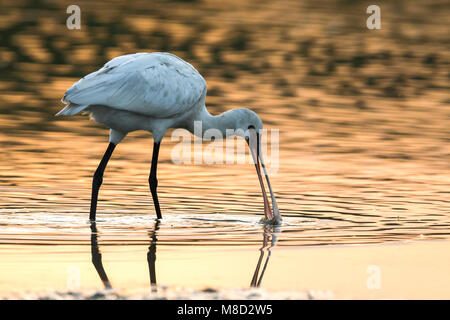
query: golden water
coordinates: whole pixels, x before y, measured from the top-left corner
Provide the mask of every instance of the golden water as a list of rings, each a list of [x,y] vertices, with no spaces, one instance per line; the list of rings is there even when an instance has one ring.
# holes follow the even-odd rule
[[[68,266],[81,267],[82,289],[102,287],[90,260],[92,235],[96,235],[113,286],[128,289],[145,287],[149,282],[145,256],[152,242],[157,248],[156,271],[159,285],[194,287],[244,287],[249,286],[262,248],[274,244],[261,287],[273,290],[330,289],[343,297],[449,297],[448,246],[450,219],[450,146],[448,25],[443,24],[450,8],[438,0],[425,3],[404,1],[383,5],[383,30],[370,31],[365,28],[365,9],[368,4],[363,1],[327,1],[323,8],[313,1],[282,1],[258,3],[251,0],[221,3],[215,1],[158,3],[147,9],[145,2],[96,4],[79,0],[83,18],[81,32],[65,29],[65,2],[51,7],[30,7],[17,1],[2,1],[0,59],[0,291],[4,296],[19,290],[66,289]],[[155,230],[154,210],[147,183],[152,149],[151,135],[141,132],[132,133],[117,147],[108,166],[99,198],[97,233],[91,233],[88,217],[91,177],[107,145],[108,130],[84,117],[54,118],[65,90],[78,78],[93,71],[113,56],[140,51],[170,51],[193,63],[206,78],[208,85],[207,105],[213,114],[238,106],[250,107],[260,114],[267,128],[280,129],[279,171],[270,177],[285,224],[270,231],[258,223],[263,214],[263,203],[254,167],[248,164],[210,165],[174,165],[170,154],[176,143],[170,140],[170,131],[162,145],[158,170],[160,200],[164,218]],[[379,265],[388,279],[378,291],[366,289],[367,267],[372,264]],[[410,290],[408,276],[414,275],[419,291]],[[408,244],[417,240],[443,240]]]

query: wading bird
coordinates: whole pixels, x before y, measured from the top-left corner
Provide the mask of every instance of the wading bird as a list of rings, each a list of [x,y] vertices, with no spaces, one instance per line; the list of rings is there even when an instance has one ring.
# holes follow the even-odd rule
[[[170,53],[137,53],[117,57],[108,62],[100,69],[82,78],[67,90],[62,100],[66,105],[56,116],[74,115],[82,111],[87,111],[95,121],[103,124],[110,128],[109,145],[93,177],[90,213],[90,220],[95,222],[98,193],[103,180],[104,170],[116,146],[130,131],[145,130],[153,134],[154,144],[149,181],[150,188],[158,220],[162,217],[157,192],[157,165],[160,143],[166,131],[170,128],[185,128],[195,135],[194,122],[201,121],[202,125],[201,139],[206,130],[214,128],[220,131],[223,137],[227,136],[226,129],[233,129],[236,135],[241,135],[246,139],[253,157],[264,200],[265,222],[277,224],[282,221],[260,152],[260,135],[262,131],[262,121],[256,113],[248,109],[242,108],[233,109],[216,116],[211,115],[205,107],[206,89],[206,81],[192,65]],[[264,186],[260,166],[262,166],[271,196],[273,211],[272,212]]]

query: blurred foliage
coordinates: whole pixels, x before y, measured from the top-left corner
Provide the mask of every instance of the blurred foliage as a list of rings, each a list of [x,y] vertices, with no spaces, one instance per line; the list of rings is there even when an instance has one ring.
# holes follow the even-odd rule
[[[443,1],[397,1],[393,3],[382,3],[382,30],[368,30],[365,25],[367,1],[330,0],[318,2],[310,0],[299,1],[281,0],[276,2],[255,0],[223,2],[212,0],[131,1],[77,2],[81,9],[81,30],[67,30],[66,25],[68,1],[22,0],[3,0],[0,27],[0,113],[41,112],[42,116],[35,121],[46,122],[58,109],[58,101],[68,87],[79,78],[95,70],[115,56],[135,52],[168,51],[178,55],[193,64],[207,78],[209,91],[208,102],[215,111],[222,111],[225,104],[253,104],[256,109],[263,108],[270,99],[281,101],[286,105],[301,105],[312,99],[302,96],[302,90],[309,88],[321,90],[324,97],[332,95],[353,97],[356,110],[371,110],[371,103],[361,103],[365,98],[414,99],[432,90],[448,90],[449,70],[448,26],[449,6]],[[264,94],[265,100],[258,99]]]

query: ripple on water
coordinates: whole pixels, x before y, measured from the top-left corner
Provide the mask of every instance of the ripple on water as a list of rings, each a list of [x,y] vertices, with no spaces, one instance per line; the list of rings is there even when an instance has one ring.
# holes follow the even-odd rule
[[[260,222],[260,217],[254,216],[215,214],[205,215],[201,218],[197,215],[166,214],[164,219],[158,221],[151,215],[140,215],[108,214],[98,218],[96,225],[100,238],[104,244],[110,245],[139,244],[148,245],[150,237],[156,234],[158,241],[158,245],[218,245],[222,244],[231,245],[247,245],[261,242],[261,234],[268,232],[276,234],[295,230],[299,231],[314,228],[325,223],[311,219],[286,217],[280,226],[266,226]],[[85,213],[55,214],[17,212],[8,214],[3,212],[0,216],[0,225],[5,226],[0,236],[0,243],[35,244],[53,244],[57,245],[72,244],[90,244],[89,239],[91,233],[90,224]]]
[[[152,214],[100,214],[96,223],[97,232],[102,245],[148,245],[155,235],[159,245],[251,245],[260,244],[264,236],[273,235],[272,240],[281,246],[330,245],[376,243],[407,240],[419,238],[446,238],[447,226],[431,218],[423,222],[411,219],[399,220],[396,216],[374,221],[369,220],[359,221],[340,219],[327,219],[312,211],[305,211],[304,214],[289,212],[284,216],[282,226],[268,226],[260,223],[260,216],[237,214],[194,214],[166,213],[163,220],[157,221]],[[10,213],[2,210],[0,217],[0,224],[2,228],[0,235],[0,244],[59,245],[89,245],[91,232],[90,223],[85,212],[55,213],[47,213],[19,210]],[[424,233],[422,223],[427,223],[433,226],[428,235]]]

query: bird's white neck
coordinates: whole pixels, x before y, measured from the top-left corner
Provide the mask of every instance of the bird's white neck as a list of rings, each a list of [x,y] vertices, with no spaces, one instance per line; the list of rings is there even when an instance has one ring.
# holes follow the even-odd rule
[[[200,110],[191,120],[188,124],[187,128],[190,132],[199,137],[202,138],[205,136],[205,132],[209,131],[208,133],[212,134],[215,138],[219,138],[214,134],[220,132],[224,139],[227,135],[227,130],[234,130],[236,126],[236,119],[233,114],[233,110],[228,111],[216,116],[210,114],[205,105]]]

